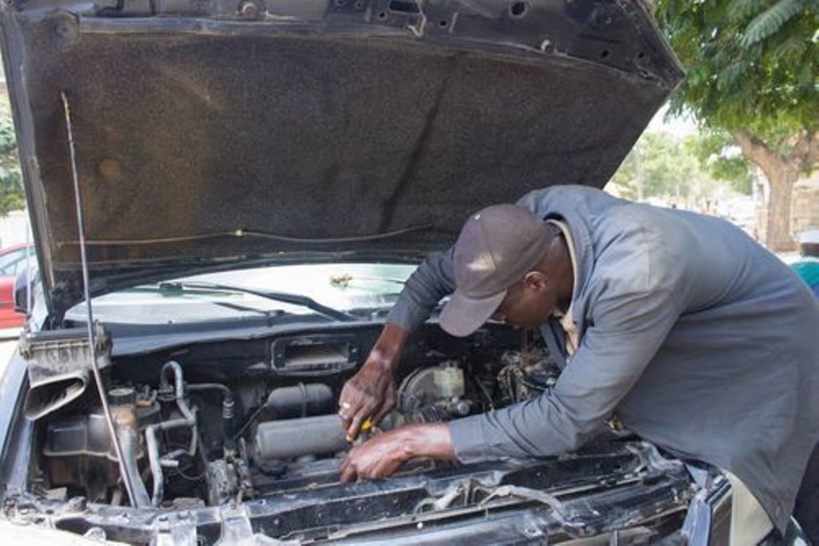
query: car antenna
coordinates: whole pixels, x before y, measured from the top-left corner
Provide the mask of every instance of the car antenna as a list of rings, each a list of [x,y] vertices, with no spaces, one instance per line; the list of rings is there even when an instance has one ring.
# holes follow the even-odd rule
[[[127,469],[122,449],[108,402],[96,356],[96,348],[93,324],[93,312],[89,289],[89,275],[83,221],[83,214],[78,177],[78,171],[76,161],[76,153],[73,135],[69,103],[66,93],[62,90],[61,97],[64,109],[64,115],[68,141],[78,228],[78,234],[80,245],[82,275],[87,314],[87,331],[93,374],[101,401],[110,436],[117,456],[120,473],[132,505],[137,508],[139,503],[130,474]]]

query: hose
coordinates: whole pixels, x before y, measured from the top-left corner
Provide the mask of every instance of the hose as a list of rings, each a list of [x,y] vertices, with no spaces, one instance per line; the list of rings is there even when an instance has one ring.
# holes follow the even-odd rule
[[[157,430],[166,431],[177,428],[187,427],[191,428],[191,442],[187,452],[191,457],[195,454],[198,441],[198,431],[195,416],[184,400],[184,384],[181,365],[174,361],[170,361],[163,365],[160,374],[160,391],[169,389],[173,386],[174,399],[183,418],[163,422],[146,427],[145,431],[150,467],[153,479],[153,489],[152,502],[153,506],[159,506],[163,499],[164,490],[163,459],[160,455],[157,439]],[[169,382],[167,377],[169,370],[174,376],[173,384]],[[185,452],[175,453],[174,457]]]
[[[229,449],[233,449],[234,445],[233,433],[234,429],[235,405],[233,392],[225,385],[218,383],[199,383],[195,384],[188,384],[187,389],[188,393],[200,391],[219,391],[222,395],[222,410],[223,428],[222,433],[224,446]]]

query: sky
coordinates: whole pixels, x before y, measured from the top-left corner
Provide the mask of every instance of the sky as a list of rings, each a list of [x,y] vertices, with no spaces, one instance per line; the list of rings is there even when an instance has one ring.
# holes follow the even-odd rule
[[[649,124],[646,130],[649,132],[666,132],[681,136],[687,136],[696,133],[697,129],[696,125],[690,117],[674,117],[669,120],[664,119],[669,108],[665,104],[655,115]]]

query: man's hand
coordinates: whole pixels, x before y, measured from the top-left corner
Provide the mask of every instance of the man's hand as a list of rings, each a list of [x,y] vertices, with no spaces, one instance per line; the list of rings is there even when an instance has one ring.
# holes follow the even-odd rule
[[[389,361],[385,360],[376,354],[371,353],[360,371],[345,383],[339,398],[339,414],[344,425],[347,429],[347,440],[351,441],[356,438],[364,422],[369,419],[376,425],[395,405],[396,393],[393,378],[393,367]]]
[[[368,441],[353,448],[341,466],[341,480],[347,482],[363,479],[374,479],[388,477],[400,468],[408,460],[420,457],[428,457],[443,460],[454,460],[455,456],[448,425],[441,423],[436,424],[416,425],[404,427],[378,435]]]
[[[369,419],[376,425],[395,405],[396,396],[393,378],[403,347],[409,332],[405,329],[389,322],[385,327],[363,366],[343,387],[339,400],[339,414],[345,427],[348,441],[354,440],[360,432],[363,423]]]

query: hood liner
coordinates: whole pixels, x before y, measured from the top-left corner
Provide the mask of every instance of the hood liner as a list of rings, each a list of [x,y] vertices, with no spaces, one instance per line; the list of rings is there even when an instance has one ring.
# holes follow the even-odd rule
[[[657,38],[647,17],[621,21],[631,39],[604,45],[614,59],[606,65],[561,54],[527,51],[498,42],[471,42],[385,32],[289,32],[273,23],[227,21],[201,28],[188,20],[79,18],[56,11],[48,14],[2,13],[3,35],[29,202],[51,304],[63,309],[82,299],[75,203],[62,93],[70,104],[93,294],[109,291],[170,266],[174,269],[295,251],[422,252],[452,244],[467,214],[492,203],[512,202],[528,190],[559,183],[603,186],[680,77],[677,63]],[[646,60],[630,72],[612,65],[629,56]],[[589,32],[572,20],[573,33]],[[237,236],[240,230],[255,232],[255,236]],[[378,240],[368,236],[400,232]]]

